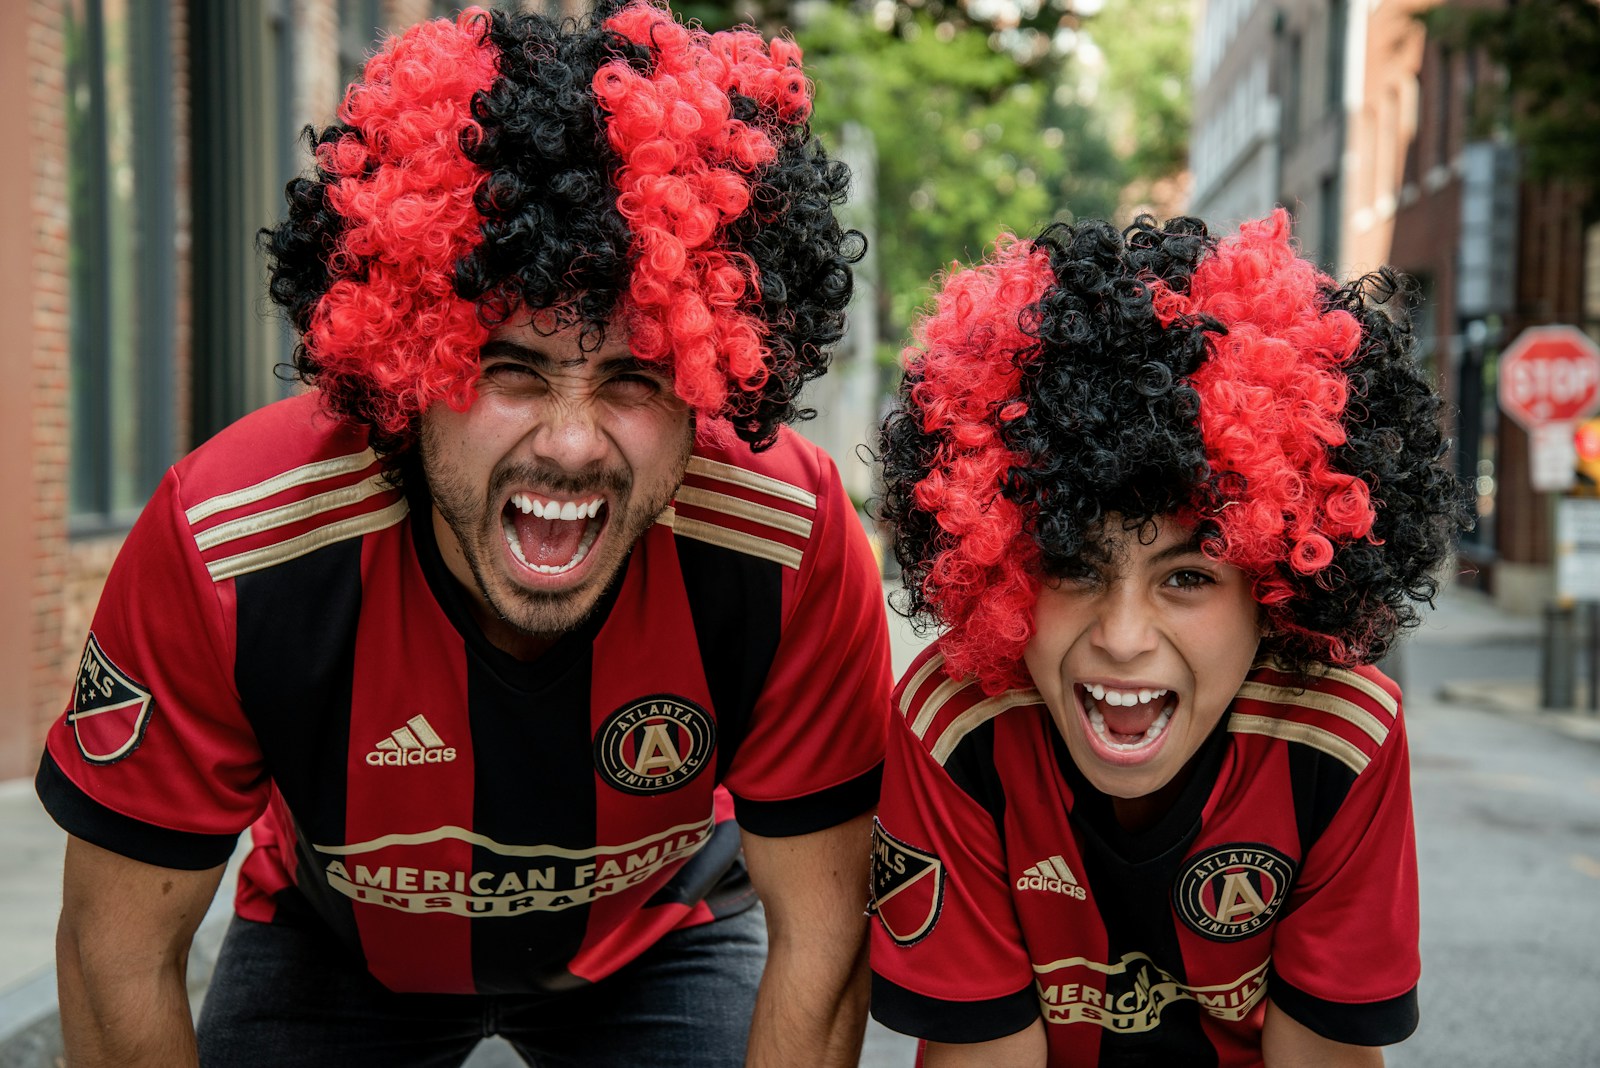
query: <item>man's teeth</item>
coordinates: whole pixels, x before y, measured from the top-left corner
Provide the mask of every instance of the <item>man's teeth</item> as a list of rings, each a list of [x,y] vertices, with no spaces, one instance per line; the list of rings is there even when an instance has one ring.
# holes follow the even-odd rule
[[[572,521],[583,518],[591,518],[597,515],[603,503],[603,498],[596,498],[586,502],[542,500],[525,493],[517,493],[512,496],[511,504],[524,514],[531,514],[540,518]]]
[[[1098,702],[1102,702],[1113,707],[1129,707],[1164,697],[1169,691],[1165,689],[1143,689],[1135,691],[1122,691],[1109,689],[1099,684],[1087,684],[1084,689]]]
[[[563,565],[541,565],[531,564],[526,558],[516,531],[510,525],[509,521],[505,521],[505,536],[510,550],[519,562],[534,572],[550,575],[562,574],[574,568],[582,562],[597,538],[601,528],[597,525],[591,525],[586,528],[572,558]]]

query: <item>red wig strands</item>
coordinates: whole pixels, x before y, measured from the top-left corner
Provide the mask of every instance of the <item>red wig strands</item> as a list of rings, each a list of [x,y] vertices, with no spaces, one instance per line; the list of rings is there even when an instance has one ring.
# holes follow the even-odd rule
[[[334,280],[316,308],[304,341],[322,365],[324,387],[335,391],[364,382],[383,397],[377,420],[390,433],[400,433],[432,402],[443,399],[459,409],[470,404],[480,348],[488,336],[475,304],[455,296],[452,279],[455,262],[480,240],[482,220],[472,200],[485,175],[461,153],[460,140],[478,129],[469,109],[473,94],[490,86],[496,76],[495,51],[483,42],[488,15],[470,7],[454,19],[424,22],[385,42],[346,95],[338,116],[353,132],[318,149],[318,163],[329,176],[328,202],[345,222],[329,264]]]
[[[1039,344],[1020,327],[1020,315],[1056,283],[1047,254],[1006,236],[986,263],[950,274],[932,312],[919,325],[913,344],[902,355],[908,372],[921,378],[910,394],[924,431],[939,441],[938,452],[913,490],[916,505],[932,515],[947,537],[946,547],[937,553],[923,586],[928,602],[951,627],[941,640],[947,670],[954,676],[975,675],[988,693],[1028,683],[1019,653],[1030,637],[1031,610],[1038,593],[1038,551],[1026,529],[1023,509],[1000,494],[1009,468],[1024,461],[1001,442],[999,422],[1020,417],[1027,409],[1019,400],[1019,357]]]
[[[639,2],[608,19],[605,27],[651,49],[654,69],[643,75],[621,59],[605,64],[596,73],[592,88],[609,119],[606,135],[623,163],[615,177],[618,209],[633,232],[633,263],[624,311],[635,355],[672,365],[677,394],[706,416],[723,411],[731,394],[760,388],[767,380],[772,357],[758,310],[759,282],[752,261],[722,248],[726,226],[752,208],[751,173],[777,159],[778,147],[764,129],[731,117],[730,91],[752,99],[768,122],[801,124],[810,116],[810,88],[800,68],[801,50],[791,41],[776,38],[768,47],[758,34],[744,29],[713,34],[679,24],[661,7]]]
[[[1266,219],[1248,224],[1196,267],[1187,296],[1156,283],[1152,285],[1158,315],[1166,325],[1179,317],[1210,316],[1226,326],[1226,336],[1209,335],[1209,356],[1190,380],[1200,399],[1200,427],[1209,462],[1224,492],[1224,505],[1209,518],[1221,529],[1216,544],[1207,550],[1253,576],[1255,599],[1265,607],[1270,625],[1307,634],[1292,623],[1286,604],[1294,590],[1278,569],[1282,563],[1301,575],[1315,575],[1331,565],[1335,543],[1368,537],[1376,519],[1368,488],[1360,478],[1331,469],[1328,450],[1347,441],[1341,424],[1349,394],[1342,366],[1354,356],[1361,339],[1361,326],[1349,312],[1325,309],[1321,293],[1333,282],[1296,254],[1290,240],[1287,214],[1281,208]],[[1337,664],[1349,658],[1342,642],[1327,637],[1326,659]]]

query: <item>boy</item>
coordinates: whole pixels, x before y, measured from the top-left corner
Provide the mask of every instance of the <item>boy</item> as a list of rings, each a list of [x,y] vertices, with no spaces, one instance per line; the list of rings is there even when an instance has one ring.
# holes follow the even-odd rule
[[[885,512],[896,528],[911,613],[944,628],[899,686],[874,852],[873,1012],[884,1024],[926,1040],[925,1065],[1371,1065],[1416,1027],[1418,913],[1406,746],[1397,686],[1372,667],[1437,587],[1432,577],[1462,522],[1458,486],[1444,463],[1437,400],[1412,358],[1410,332],[1377,307],[1396,290],[1387,271],[1341,289],[1294,253],[1282,210],[1219,244],[1197,220],[1138,221],[1122,235],[1101,222],[1050,228],[1035,242],[1002,242],[990,262],[952,274],[909,351],[901,404],[884,426]]]

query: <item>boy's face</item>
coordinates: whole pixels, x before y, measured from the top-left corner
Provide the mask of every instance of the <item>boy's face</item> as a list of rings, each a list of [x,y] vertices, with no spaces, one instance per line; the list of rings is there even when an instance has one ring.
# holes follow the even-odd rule
[[[1156,792],[1176,778],[1222,718],[1255,659],[1260,638],[1258,607],[1244,572],[1203,555],[1192,530],[1171,519],[1156,524],[1154,539],[1142,545],[1138,532],[1123,531],[1120,516],[1105,520],[1105,561],[1086,565],[1083,574],[1046,582],[1034,609],[1035,634],[1024,652],[1024,661],[1079,769],[1098,790],[1115,798],[1139,798]]]

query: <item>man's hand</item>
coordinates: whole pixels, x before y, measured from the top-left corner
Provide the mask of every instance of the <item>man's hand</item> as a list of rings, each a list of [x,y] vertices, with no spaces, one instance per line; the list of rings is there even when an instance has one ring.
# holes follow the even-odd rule
[[[1262,1039],[1262,1054],[1266,1068],[1382,1068],[1384,1060],[1381,1048],[1340,1043],[1318,1035],[1279,1009],[1268,997]]]
[[[764,905],[769,935],[769,956],[759,989],[751,1031],[747,1065],[751,1068],[854,1066],[858,1061],[864,1033],[869,990],[866,949],[866,919],[871,813],[829,829],[795,837],[769,838],[743,832],[744,853],[752,882]]]
[[[71,836],[66,849],[63,908],[57,933],[57,968],[61,1020],[67,1063],[74,1068],[181,1068],[198,1064],[185,982],[185,972],[190,942],[216,889],[224,868],[196,871],[166,869],[131,860]]]

